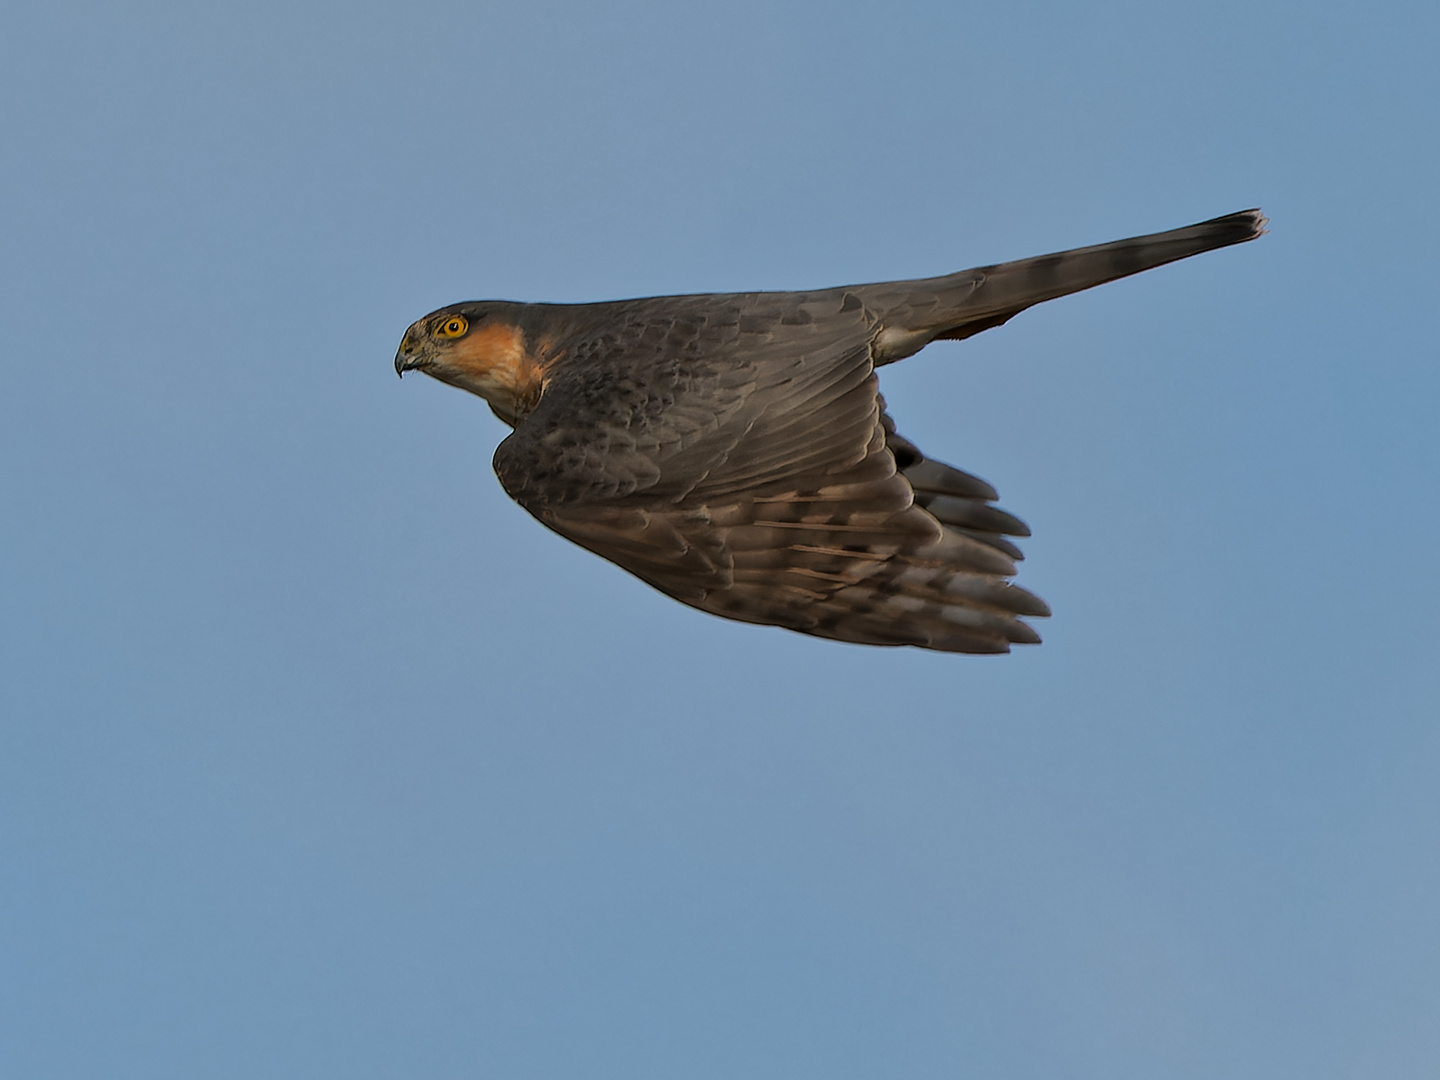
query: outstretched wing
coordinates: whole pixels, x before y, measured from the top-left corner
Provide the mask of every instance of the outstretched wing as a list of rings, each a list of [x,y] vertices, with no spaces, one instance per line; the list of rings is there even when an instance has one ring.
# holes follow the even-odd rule
[[[876,320],[846,291],[813,294],[699,298],[637,303],[625,325],[610,324],[601,338],[577,340],[535,410],[497,450],[494,466],[506,490],[543,523],[687,604],[726,617],[852,642],[991,654],[1040,639],[1018,616],[1049,614],[1044,602],[1008,582],[1020,554],[1004,536],[1029,534],[1021,522],[991,505],[996,492],[974,477],[927,459],[894,430],[878,394],[871,353]]]

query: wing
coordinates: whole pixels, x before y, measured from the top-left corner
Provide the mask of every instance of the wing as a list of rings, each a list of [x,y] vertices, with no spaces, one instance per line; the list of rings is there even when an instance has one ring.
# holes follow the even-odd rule
[[[537,407],[498,448],[494,466],[506,490],[544,524],[687,604],[718,615],[851,642],[991,653],[1040,639],[1018,616],[1049,614],[1043,602],[1007,581],[1020,554],[1004,536],[1029,534],[1021,522],[990,505],[996,493],[979,479],[927,459],[894,429],[880,399],[871,353],[876,321],[847,291],[639,302],[624,324],[576,339]]]

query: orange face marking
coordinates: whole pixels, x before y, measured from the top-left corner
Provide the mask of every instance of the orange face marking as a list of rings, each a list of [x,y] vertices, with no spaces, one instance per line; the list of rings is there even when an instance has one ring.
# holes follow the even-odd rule
[[[497,322],[488,322],[472,327],[464,336],[445,345],[442,367],[436,374],[487,399],[497,412],[508,419],[521,416],[532,408],[540,396],[542,372],[536,359],[527,351],[523,333],[518,327]]]
[[[518,367],[525,354],[523,335],[518,327],[493,322],[475,327],[461,339],[454,342],[448,349],[451,362],[467,374],[484,379],[504,376],[502,372],[512,371]]]

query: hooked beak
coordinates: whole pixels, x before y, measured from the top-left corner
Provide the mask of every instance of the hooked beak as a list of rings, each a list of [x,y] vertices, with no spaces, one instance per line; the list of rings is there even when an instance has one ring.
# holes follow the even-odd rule
[[[415,343],[411,335],[408,332],[402,341],[395,357],[394,365],[397,376],[402,377],[406,371],[425,367],[425,361],[419,353],[414,351]]]

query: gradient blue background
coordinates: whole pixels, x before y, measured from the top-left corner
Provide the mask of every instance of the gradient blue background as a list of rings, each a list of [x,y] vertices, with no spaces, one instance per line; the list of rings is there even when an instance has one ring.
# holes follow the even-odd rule
[[[1440,16],[1434,3],[636,3],[11,5],[0,40],[0,316],[6,353],[0,422],[0,1075],[19,1078],[871,1078],[1429,1078],[1440,1074],[1440,365],[1437,361]],[[465,297],[584,300],[669,292],[805,287],[923,275],[1172,227],[1258,204],[1273,218],[1268,237],[1030,311],[1006,327],[886,369],[883,385],[903,431],[934,455],[986,476],[1035,531],[1020,580],[1053,604],[1044,646],[993,659],[850,647],[701,616],[547,532],[503,496],[488,465],[503,429],[478,399],[390,370],[399,335],[414,317]]]

